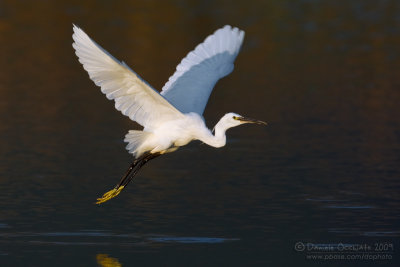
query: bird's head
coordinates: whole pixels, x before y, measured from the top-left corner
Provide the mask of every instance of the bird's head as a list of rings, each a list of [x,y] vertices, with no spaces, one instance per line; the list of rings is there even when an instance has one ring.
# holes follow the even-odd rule
[[[233,112],[229,113],[228,113],[223,116],[220,121],[224,123],[224,124],[227,129],[233,127],[234,127],[247,123],[252,123],[264,125],[267,125],[267,123],[263,121],[250,118],[242,116],[236,113],[231,113]]]

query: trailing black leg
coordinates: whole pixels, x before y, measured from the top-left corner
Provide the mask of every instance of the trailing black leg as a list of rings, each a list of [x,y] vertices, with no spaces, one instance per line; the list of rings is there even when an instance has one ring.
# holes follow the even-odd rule
[[[117,185],[116,184],[115,189],[119,188],[130,175],[134,169],[140,162],[144,158],[149,155],[147,154],[146,154],[134,160],[123,177],[121,179]]]
[[[134,177],[143,166],[149,161],[161,155],[160,153],[156,153],[150,154],[150,153],[148,154],[142,158],[140,160],[132,171],[128,174],[126,178],[118,184],[118,187],[122,186],[125,187]]]
[[[142,166],[152,159],[153,159],[157,157],[162,154],[160,153],[148,153],[136,159],[135,159],[128,169],[126,173],[121,179],[117,185],[111,190],[103,194],[102,198],[98,198],[96,204],[100,204],[109,200],[112,198],[117,196],[134,177]]]

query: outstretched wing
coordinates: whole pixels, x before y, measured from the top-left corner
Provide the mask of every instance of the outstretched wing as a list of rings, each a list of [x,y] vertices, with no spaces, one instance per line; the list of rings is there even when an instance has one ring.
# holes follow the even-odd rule
[[[234,67],[233,63],[239,52],[244,36],[244,32],[227,24],[224,28],[219,29],[209,36],[183,59],[177,67],[175,72],[164,86],[161,93],[168,101],[183,113],[194,112],[202,114],[204,110],[214,86],[218,80],[232,72]]]
[[[160,122],[176,118],[183,115],[162,96],[135,73],[123,62],[120,62],[95,42],[81,29],[73,24],[73,45],[80,62],[96,85],[100,86],[103,93],[106,94],[107,98],[115,100],[115,107],[125,115],[145,127],[150,128]]]

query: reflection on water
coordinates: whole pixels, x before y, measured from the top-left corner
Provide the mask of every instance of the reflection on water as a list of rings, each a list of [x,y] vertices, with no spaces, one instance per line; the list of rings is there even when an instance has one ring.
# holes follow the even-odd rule
[[[97,254],[96,257],[97,262],[99,266],[104,267],[119,267],[123,265],[119,263],[118,259],[117,259],[111,257],[106,254]]]
[[[55,266],[92,266],[115,262],[126,265],[236,265],[307,266],[306,254],[295,249],[296,243],[333,244],[394,243],[398,248],[400,203],[400,118],[397,114],[400,101],[400,3],[394,0],[312,1],[307,0],[275,1],[178,1],[6,1],[0,1],[0,143],[0,204],[0,263],[7,266]],[[220,150],[195,143],[170,155],[160,157],[144,167],[137,179],[116,199],[99,207],[93,204],[98,195],[117,182],[132,159],[124,149],[123,136],[137,126],[120,114],[87,77],[72,50],[72,23],[78,24],[114,55],[125,62],[156,88],[161,88],[180,60],[206,36],[226,23],[246,30],[246,37],[233,73],[219,82],[206,109],[205,117],[211,129],[221,115],[230,111],[268,121],[266,128],[248,126],[228,131],[228,145]]]

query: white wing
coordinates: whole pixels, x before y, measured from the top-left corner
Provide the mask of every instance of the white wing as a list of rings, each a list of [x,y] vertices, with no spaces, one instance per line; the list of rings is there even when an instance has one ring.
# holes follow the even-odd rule
[[[72,37],[74,41],[73,45],[80,62],[96,85],[100,86],[102,92],[106,95],[108,99],[114,99],[116,109],[121,111],[125,115],[145,127],[151,128],[160,122],[178,117],[183,115],[156,91],[152,88],[126,65],[124,62],[120,62],[96,43],[82,30],[74,24],[73,29],[74,33]]]
[[[204,110],[214,86],[218,80],[232,72],[234,67],[233,63],[240,49],[244,36],[244,32],[227,24],[224,28],[219,29],[209,36],[191,52],[185,57],[177,67],[175,72],[164,86],[161,93],[168,101],[183,113],[194,112],[202,114]]]

